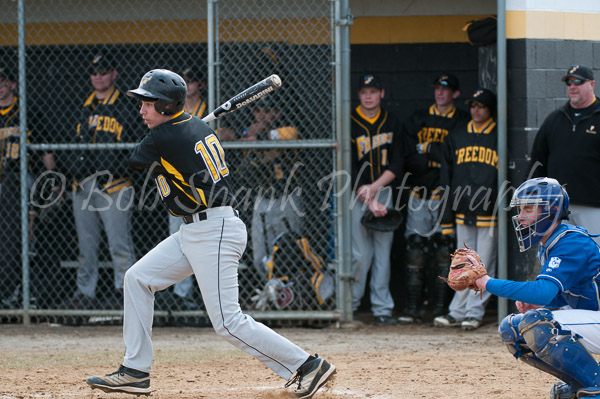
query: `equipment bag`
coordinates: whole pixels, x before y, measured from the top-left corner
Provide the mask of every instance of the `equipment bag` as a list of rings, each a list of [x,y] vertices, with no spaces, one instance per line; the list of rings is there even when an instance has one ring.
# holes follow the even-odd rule
[[[497,19],[494,15],[486,18],[478,20],[471,20],[461,29],[466,33],[469,43],[474,46],[483,46],[496,43],[497,35]]]

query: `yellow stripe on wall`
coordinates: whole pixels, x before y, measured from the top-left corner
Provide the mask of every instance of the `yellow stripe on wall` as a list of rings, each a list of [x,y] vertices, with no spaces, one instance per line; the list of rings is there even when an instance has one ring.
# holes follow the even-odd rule
[[[576,40],[600,40],[600,14],[569,12],[539,11],[507,11],[506,15],[507,25],[506,32],[508,39],[553,39]]]
[[[31,45],[129,44],[172,43],[207,43],[207,20],[189,20],[187,21],[128,21],[122,22],[114,21],[90,22],[30,23],[26,24],[26,44]],[[326,18],[298,19],[264,19],[234,19],[220,21],[220,38],[222,42],[262,42],[266,40],[286,42],[293,44],[321,44],[330,42],[330,21]],[[0,24],[0,30],[7,33],[0,35],[0,45],[17,46],[17,23],[14,24]]]
[[[112,21],[90,22],[46,22],[26,23],[26,41],[28,45],[71,45],[116,44],[185,43],[206,43],[207,20],[188,20],[186,21],[136,21],[126,22]],[[485,15],[467,15],[463,16],[407,16],[385,17],[356,17],[350,29],[351,44],[435,43],[448,42],[466,42],[466,34],[461,30],[468,21],[487,17]],[[328,44],[331,38],[329,18],[299,18],[297,19],[239,19],[221,20],[219,37],[222,42],[261,42],[265,40],[285,42],[293,44]],[[5,34],[0,35],[0,45],[17,46],[17,23],[14,24],[0,24],[0,28]]]

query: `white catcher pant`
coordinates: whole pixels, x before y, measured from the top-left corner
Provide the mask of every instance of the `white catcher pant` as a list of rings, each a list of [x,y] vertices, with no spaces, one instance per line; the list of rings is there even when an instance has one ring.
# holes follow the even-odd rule
[[[208,219],[182,226],[178,232],[165,239],[129,269],[125,275],[123,332],[126,349],[123,365],[140,371],[151,372],[153,353],[151,338],[154,303],[154,293],[182,280],[192,274],[196,275],[208,315],[215,330],[219,335],[236,347],[254,356],[284,379],[288,379],[307,358],[309,354],[288,340],[242,312],[238,300],[238,270],[239,260],[246,246],[247,234],[245,225],[234,213],[232,207],[220,207],[207,210]]]

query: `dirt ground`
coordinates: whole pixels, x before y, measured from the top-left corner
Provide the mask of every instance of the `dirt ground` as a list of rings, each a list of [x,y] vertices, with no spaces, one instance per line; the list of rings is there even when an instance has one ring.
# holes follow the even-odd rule
[[[499,339],[496,322],[487,323],[478,330],[467,332],[457,329],[443,329],[425,326],[375,326],[358,322],[319,329],[288,328],[276,330],[312,353],[318,353],[337,366],[338,371],[333,382],[315,395],[315,399],[468,398],[546,398],[555,378],[513,359]],[[90,390],[85,381],[86,376],[104,374],[115,371],[122,359],[124,348],[120,326],[87,327],[0,325],[0,399],[49,398],[132,398],[125,394],[107,394],[98,390]],[[209,328],[164,328],[153,329],[155,356],[151,384],[153,392],[150,398],[285,399],[293,397],[283,387],[284,381],[256,360],[226,343]]]

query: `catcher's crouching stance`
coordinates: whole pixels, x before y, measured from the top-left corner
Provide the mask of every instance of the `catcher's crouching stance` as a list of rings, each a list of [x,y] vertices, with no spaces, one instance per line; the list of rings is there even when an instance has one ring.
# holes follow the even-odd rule
[[[520,313],[507,316],[499,325],[499,332],[510,353],[527,364],[563,380],[554,384],[550,392],[550,399],[600,398],[600,366],[590,353],[600,353],[600,309],[599,305],[600,279],[600,248],[585,229],[561,222],[569,215],[569,198],[566,192],[554,178],[535,178],[522,183],[512,197],[511,206],[518,207],[518,214],[512,218],[521,252],[539,243],[538,258],[542,266],[535,281],[522,282],[494,279],[486,275],[476,280],[476,286],[498,296],[513,299]]]

